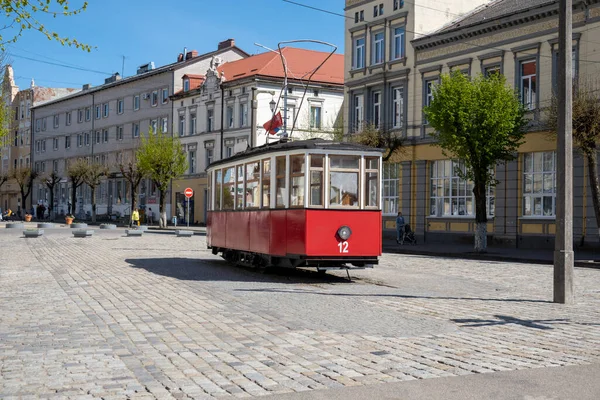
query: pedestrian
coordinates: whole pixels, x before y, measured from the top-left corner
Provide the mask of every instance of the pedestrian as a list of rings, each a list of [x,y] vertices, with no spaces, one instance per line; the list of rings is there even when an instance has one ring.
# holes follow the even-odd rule
[[[132,222],[132,226],[138,226],[140,225],[139,218],[140,218],[138,209],[136,208],[135,208],[131,216]]]
[[[397,243],[400,244],[403,242],[404,232],[405,220],[402,214],[402,212],[398,212],[396,220],[397,239]]]
[[[153,225],[153,214],[151,209],[149,206],[148,210],[148,214],[147,217],[149,225]]]

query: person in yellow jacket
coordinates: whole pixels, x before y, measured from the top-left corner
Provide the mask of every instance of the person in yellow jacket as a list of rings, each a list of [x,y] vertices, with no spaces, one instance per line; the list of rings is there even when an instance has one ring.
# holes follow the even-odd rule
[[[139,226],[140,224],[139,220],[140,218],[139,212],[137,208],[132,212],[131,220],[132,218],[132,225],[135,226]]]

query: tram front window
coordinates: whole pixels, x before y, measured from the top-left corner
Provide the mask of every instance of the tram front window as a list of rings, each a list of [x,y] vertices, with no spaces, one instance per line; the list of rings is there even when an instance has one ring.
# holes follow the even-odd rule
[[[304,206],[304,186],[305,156],[303,155],[295,155],[290,157],[291,169],[290,174],[291,186],[290,206],[293,207]]]
[[[360,158],[356,156],[330,156],[330,206],[359,207],[359,164]]]
[[[379,158],[365,158],[366,165],[365,174],[365,207],[379,207],[379,192],[378,188],[379,178]]]
[[[323,163],[324,155],[310,155],[310,206],[323,206]]]
[[[285,200],[284,202],[286,191],[286,156],[281,156],[276,158],[276,207],[285,207]]]

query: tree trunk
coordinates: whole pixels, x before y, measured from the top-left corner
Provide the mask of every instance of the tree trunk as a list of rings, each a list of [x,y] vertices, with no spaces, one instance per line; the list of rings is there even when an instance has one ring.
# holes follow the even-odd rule
[[[596,220],[600,238],[600,186],[597,168],[597,154],[595,149],[591,149],[593,150],[586,154],[588,162],[589,174],[590,187],[591,187],[593,203]]]
[[[26,195],[24,189],[24,187],[21,187],[21,209],[18,209],[17,212],[20,218],[21,214],[21,211],[23,211],[23,216],[27,211],[27,209],[25,204],[27,196]]]
[[[166,228],[167,226],[166,203],[165,205],[166,201],[165,191],[161,190],[160,191],[160,208],[159,213],[160,211],[159,227],[162,228]]]
[[[76,204],[77,198],[76,191],[78,186],[73,182],[72,183],[71,202],[71,206],[70,211],[69,211],[71,215],[75,216]]]
[[[485,180],[476,180],[473,191],[475,198],[476,223],[474,251],[480,253],[486,252],[487,248],[487,221],[486,198],[486,184]]]
[[[96,221],[96,187],[90,187],[91,191],[92,212],[92,223],[95,223]]]
[[[54,218],[53,214],[54,192],[54,186],[50,187],[49,186],[50,192],[50,201],[48,207],[48,218],[51,220],[55,219]]]

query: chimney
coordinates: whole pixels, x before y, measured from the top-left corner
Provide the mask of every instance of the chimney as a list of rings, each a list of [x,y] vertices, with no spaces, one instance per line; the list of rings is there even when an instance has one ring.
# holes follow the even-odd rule
[[[121,80],[121,77],[119,73],[117,72],[110,77],[105,79],[105,84],[106,84],[118,81],[119,80]]]
[[[233,39],[228,39],[223,41],[218,44],[218,50],[229,48],[235,46],[235,40]]]
[[[89,90],[91,86],[91,84],[87,83],[89,84],[85,84],[82,86],[82,90]]]
[[[183,53],[179,53],[179,54],[177,58],[177,62],[180,62],[184,60],[184,55]]]
[[[194,50],[190,51],[192,52],[187,52],[187,54],[185,56],[185,60],[188,60],[194,58],[198,56],[198,51]]]

